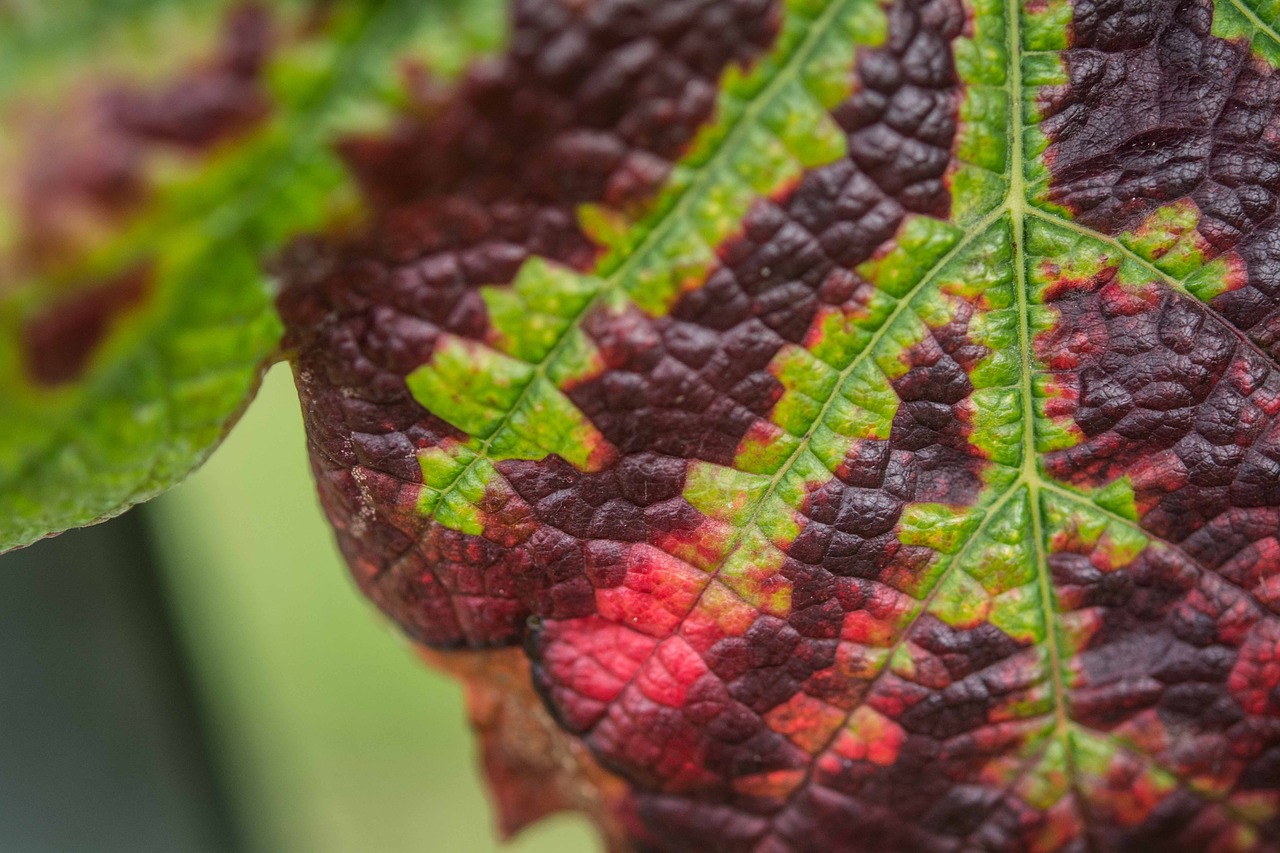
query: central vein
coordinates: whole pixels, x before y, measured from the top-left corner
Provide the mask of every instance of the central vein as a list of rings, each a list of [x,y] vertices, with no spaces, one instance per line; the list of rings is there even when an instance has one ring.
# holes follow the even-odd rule
[[[1047,557],[1035,423],[1034,380],[1035,358],[1033,348],[1025,230],[1027,211],[1024,158],[1025,105],[1023,99],[1020,0],[1007,0],[1010,110],[1010,162],[1008,190],[1005,205],[1011,220],[1015,288],[1020,326],[1019,339],[1021,353],[1023,445],[1019,482],[1025,485],[1032,530],[1032,558],[1035,563],[1050,686],[1053,693],[1055,722],[1053,736],[1061,738],[1070,787],[1077,791],[1077,775],[1070,740],[1070,719],[1067,711],[1056,601]]]

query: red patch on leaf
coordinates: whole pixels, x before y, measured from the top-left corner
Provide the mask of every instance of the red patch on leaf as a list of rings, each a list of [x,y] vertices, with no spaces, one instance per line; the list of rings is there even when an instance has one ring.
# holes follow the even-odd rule
[[[28,374],[37,385],[53,387],[74,381],[83,374],[92,356],[117,320],[144,300],[151,282],[151,269],[139,265],[107,281],[86,286],[71,297],[55,303],[25,324],[22,334],[22,344]]]
[[[58,267],[144,205],[151,191],[147,159],[159,149],[179,150],[190,158],[263,122],[271,107],[262,73],[275,40],[271,15],[265,7],[249,4],[232,11],[225,20],[221,41],[213,55],[160,88],[149,88],[133,82],[93,80],[54,109],[35,108],[23,123],[33,129],[21,155],[19,203],[23,216],[15,266],[26,274]]]

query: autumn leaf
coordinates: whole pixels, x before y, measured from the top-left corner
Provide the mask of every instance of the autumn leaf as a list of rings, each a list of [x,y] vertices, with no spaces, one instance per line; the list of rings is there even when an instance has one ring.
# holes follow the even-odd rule
[[[582,3],[517,1],[507,54],[471,74],[445,102],[345,148],[377,217],[363,238],[331,241],[322,258],[291,274],[282,302],[321,496],[360,586],[413,637],[436,648],[522,647],[550,715],[628,790],[610,809],[628,845],[659,850],[1266,850],[1280,845],[1280,585],[1280,319],[1279,304],[1280,79],[1273,7],[1207,2],[999,4],[958,0]],[[516,818],[541,775],[495,774]]]

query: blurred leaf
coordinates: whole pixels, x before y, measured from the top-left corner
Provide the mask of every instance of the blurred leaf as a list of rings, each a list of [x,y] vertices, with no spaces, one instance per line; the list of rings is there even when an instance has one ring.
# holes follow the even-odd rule
[[[0,44],[15,46],[0,73],[0,122],[14,130],[0,141],[0,513],[0,551],[118,513],[174,484],[204,459],[239,415],[278,348],[280,329],[263,263],[293,235],[343,217],[353,197],[331,142],[336,131],[379,121],[403,48],[448,44],[439,61],[427,55],[423,64],[457,68],[459,55],[492,45],[500,34],[494,3],[435,4],[398,0],[330,4],[323,15],[301,3],[217,10],[208,3],[137,2],[114,6],[75,3],[64,18],[27,4],[8,6]],[[103,48],[71,52],[51,48],[92,36]]]

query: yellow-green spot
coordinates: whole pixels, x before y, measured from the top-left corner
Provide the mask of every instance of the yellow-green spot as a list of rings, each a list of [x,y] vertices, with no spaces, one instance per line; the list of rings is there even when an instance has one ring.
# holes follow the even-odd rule
[[[1197,230],[1201,214],[1193,202],[1184,199],[1161,207],[1150,214],[1136,228],[1119,236],[1119,241],[1138,255],[1151,262],[1159,269],[1177,279],[1184,278],[1204,265],[1204,253],[1208,246]]]
[[[699,461],[690,463],[686,476],[684,497],[693,507],[709,517],[725,521],[737,527],[743,526],[752,515],[771,482],[768,477],[748,473],[741,470]]]
[[[418,452],[418,460],[423,476],[423,482],[426,487],[432,489],[442,488],[454,480],[476,457],[466,446],[449,443],[444,445],[431,447]]]
[[[1024,499],[1011,499],[999,508],[980,534],[980,539],[967,549],[958,567],[982,586],[986,594],[994,596],[1034,582],[1036,575],[1035,556],[1030,544],[1032,534],[1029,507]]]
[[[871,438],[887,440],[891,434],[892,424],[899,401],[891,386],[887,383],[885,374],[869,361],[865,361],[852,372],[841,386],[837,396],[833,398],[823,421],[834,433],[854,439]]]
[[[844,462],[852,444],[849,438],[833,431],[822,422],[813,427],[807,443],[807,449],[827,468],[832,471],[836,471]]]
[[[788,345],[783,347],[770,365],[771,371],[784,387],[784,393],[775,405],[772,415],[772,421],[794,435],[804,435],[823,409],[825,402],[833,394],[839,377],[837,372],[804,348]]]
[[[431,486],[424,488],[420,495],[417,510],[426,515],[430,515],[442,526],[471,535],[481,535],[484,531],[484,521],[479,508],[485,497],[489,484],[500,476],[487,459],[474,459],[465,450],[459,449],[455,453],[459,461],[467,464],[455,481],[452,476],[448,482],[452,487],[442,491],[437,490],[436,486],[445,485],[440,479],[447,464],[442,458],[437,458],[422,462],[425,476],[430,466],[434,475]],[[442,455],[451,455],[446,451],[442,451]]]
[[[951,571],[945,574],[929,609],[929,613],[945,623],[960,629],[968,629],[980,624],[986,619],[990,605],[990,600],[982,585],[963,571]]]
[[[524,262],[511,286],[485,287],[481,290],[496,337],[495,345],[504,353],[529,362],[536,362],[544,358],[599,288],[599,281],[537,257]]]
[[[793,542],[800,533],[800,526],[794,506],[775,495],[766,499],[761,505],[755,519],[755,526],[760,530],[773,542],[781,546]]]
[[[1103,779],[1115,765],[1118,755],[1122,752],[1121,748],[1108,740],[1077,728],[1072,730],[1069,742],[1073,750],[1072,757],[1078,773]]]
[[[1137,526],[1136,511],[1131,518],[1108,507],[1100,498],[1106,491],[1109,497],[1132,502],[1132,488],[1125,477],[1085,497],[1056,486],[1043,494],[1046,535],[1051,538],[1064,537],[1076,540],[1099,555],[1106,563],[1095,560],[1099,567],[1111,570],[1122,568],[1132,562],[1150,543],[1150,538]]]
[[[559,388],[566,389],[580,382],[598,375],[604,368],[602,357],[596,345],[580,327],[572,326],[563,335],[556,358],[546,362],[546,374],[548,379]]]
[[[966,33],[952,42],[956,67],[964,86],[959,112],[960,122],[954,150],[954,163],[949,179],[952,201],[952,221],[961,226],[970,226],[991,211],[999,207],[1007,192],[1009,105],[1006,88],[1008,55],[1003,4],[1000,0],[974,0]]]
[[[1184,286],[1187,291],[1200,300],[1209,302],[1223,293],[1230,291],[1244,279],[1243,262],[1236,261],[1236,268],[1233,269],[1232,256],[1228,255],[1217,259],[1192,273],[1185,279]]]
[[[801,443],[800,439],[775,424],[762,424],[752,429],[739,444],[733,462],[734,467],[747,472],[758,474],[770,474],[779,470],[793,455]]]
[[[1230,40],[1244,39],[1249,41],[1254,35],[1257,30],[1232,0],[1214,0],[1211,28],[1212,34],[1219,38]]]
[[[1034,582],[1012,589],[993,597],[988,621],[1015,640],[1031,644],[1043,643],[1051,626],[1047,626],[1043,614],[1046,605],[1043,601],[1039,587]]]
[[[1280,42],[1265,33],[1257,33],[1252,41],[1251,46],[1253,55],[1261,59],[1273,69],[1280,69]],[[1280,15],[1273,13],[1267,20],[1280,21]]]
[[[440,418],[476,439],[489,440],[484,450],[495,459],[540,459],[555,453],[582,470],[593,470],[604,457],[608,444],[582,413],[550,380],[537,374],[534,367],[474,341],[451,335],[442,335],[430,362],[414,370],[405,381],[416,399]]]
[[[810,168],[833,162],[846,154],[847,141],[845,132],[835,123],[827,109],[797,80],[792,80],[781,91],[781,95],[770,103],[760,116],[761,124],[773,134],[800,166]]]
[[[534,376],[534,367],[477,342],[451,335],[442,335],[430,361],[413,371],[406,379],[407,385],[416,399],[439,417],[465,433],[486,439],[514,407],[524,387]]]
[[[906,545],[922,545],[944,554],[956,553],[976,526],[972,514],[967,508],[938,503],[910,503],[903,509],[898,528],[899,539]]]
[[[1042,90],[1068,85],[1069,78],[1060,55],[1055,52],[1023,53],[1020,62],[1021,81],[1022,85],[1018,107],[1026,121],[1014,122],[1022,126],[1021,148],[1025,198],[1046,209],[1065,214],[1065,208],[1048,201],[1046,197],[1049,180],[1048,168],[1042,157],[1050,141],[1037,124],[1043,119],[1038,99]],[[1047,25],[1037,32],[1023,34],[1032,38],[1059,39],[1065,37],[1065,24],[1036,15],[1032,21],[1042,21]],[[1069,21],[1072,13],[1070,4],[1064,0],[1050,0],[1048,9],[1056,10]]]
[[[584,471],[597,469],[607,456],[608,446],[604,438],[579,409],[550,381],[540,376],[525,386],[519,403],[509,411],[501,430],[494,435],[487,451],[496,459],[521,459],[538,460],[554,453]]]
[[[963,162],[950,177],[950,184],[953,195],[952,214],[955,221],[962,224],[967,224],[979,219],[991,210],[999,205],[1006,191],[1006,181],[1002,174],[991,171],[983,166],[970,165]],[[977,144],[986,145],[985,141]]]
[[[1113,570],[1127,566],[1150,545],[1151,540],[1139,529],[1132,525],[1113,522],[1109,524],[1100,545],[1100,549],[1107,557],[1108,562]]]
[[[1023,5],[1021,19],[1022,36],[1025,49],[1029,51],[1060,51],[1066,48],[1074,11],[1073,6],[1068,0],[1041,0],[1030,7]]]
[[[629,234],[633,224],[624,214],[617,209],[600,204],[582,204],[576,210],[577,220],[584,234],[596,245],[620,249]]]
[[[432,493],[435,499],[427,500],[425,494],[419,504],[420,511],[433,515],[435,521],[445,527],[470,535],[477,536],[483,534],[484,528],[478,509],[455,491],[445,494],[442,501],[439,493]]]
[[[1003,89],[1007,83],[1008,46],[1004,17],[1005,7],[1003,0],[970,0],[968,7],[972,12],[965,34],[955,40],[954,51],[957,72],[968,88],[983,87]]]
[[[927,273],[931,271],[962,235],[961,231],[951,224],[925,216],[912,215],[905,218],[889,248],[857,267],[858,274],[876,286],[877,290],[888,294],[896,299],[905,296]]]
[[[749,529],[740,539],[738,545],[720,567],[717,575],[717,579],[759,612],[784,618],[790,614],[791,596],[791,584],[779,573],[786,556],[760,532]]]
[[[1088,281],[1099,275],[1107,268],[1120,266],[1123,259],[1120,250],[1100,240],[1090,238],[1056,223],[1033,216],[1026,221],[1027,253],[1032,262],[1028,264],[1029,283],[1033,286],[1030,295],[1034,303],[1044,301],[1045,290],[1063,281]]]
[[[1138,522],[1138,512],[1136,504],[1136,496],[1129,475],[1125,475],[1096,490],[1092,496],[1095,503],[1107,510],[1132,522]]]
[[[961,132],[956,144],[956,164],[950,178],[952,196],[953,218],[957,223],[968,224],[999,205],[1007,190],[1008,145],[1007,141],[1008,105],[1002,89],[991,87],[971,87],[966,89],[960,108]]]
[[[1044,526],[1047,535],[1066,534],[1090,547],[1096,543],[1109,522],[1104,514],[1095,510],[1090,511],[1087,504],[1082,501],[1075,501],[1055,492],[1049,492],[1044,496],[1043,507]]]
[[[743,211],[749,210],[757,195],[753,188],[732,174],[726,174],[723,181],[708,187],[705,193],[696,201],[691,217],[691,224],[701,238],[709,245],[713,245],[740,227]]]
[[[838,369],[846,366],[859,353],[863,351],[872,339],[874,330],[891,314],[896,301],[874,290],[870,295],[868,305],[849,310],[832,307],[823,308],[817,320],[817,330],[806,343],[808,350],[817,358]]]
[[[1070,776],[1070,760],[1067,754],[1067,744],[1065,738],[1053,738],[1048,743],[1041,758],[1031,772],[1027,773],[1018,787],[1018,796],[1031,807],[1041,811],[1046,811],[1067,796],[1071,789]]]
[[[1021,449],[1019,441],[1026,426],[1021,420],[1020,399],[1016,389],[1004,386],[976,390],[972,396],[973,426],[970,442],[985,453],[986,457],[995,464],[995,470],[987,473],[990,478],[1004,476],[1008,469],[1017,467],[1021,461]]]

